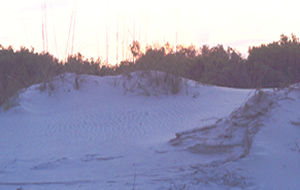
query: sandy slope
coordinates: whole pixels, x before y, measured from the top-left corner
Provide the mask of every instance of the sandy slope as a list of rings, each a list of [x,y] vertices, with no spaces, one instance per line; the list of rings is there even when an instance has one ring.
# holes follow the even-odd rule
[[[18,106],[8,111],[0,113],[0,189],[16,189],[20,187],[27,189],[130,189],[198,189],[202,187],[213,189],[242,188],[265,188],[290,185],[291,189],[300,185],[297,180],[299,168],[296,163],[300,155],[298,150],[300,123],[298,108],[300,104],[299,92],[295,90],[288,93],[283,91],[265,96],[269,100],[276,103],[256,121],[259,125],[249,136],[251,143],[245,155],[244,136],[240,138],[240,134],[245,134],[245,128],[232,127],[232,116],[240,114],[251,91],[199,85],[189,81],[185,83],[183,91],[177,95],[169,95],[158,93],[147,96],[143,95],[132,85],[135,78],[124,84],[124,77],[106,77],[80,76],[80,90],[75,90],[75,75],[69,74],[62,78],[54,79],[55,91],[42,91],[38,90],[39,85],[32,86],[21,93]],[[230,148],[218,145],[224,145],[213,130],[207,133],[205,143],[203,133],[195,128],[201,128],[218,124],[218,135],[233,135],[232,141],[226,141]],[[278,176],[291,176],[282,182],[272,183],[272,179],[277,169],[284,172]],[[263,107],[256,107],[250,98],[251,114]],[[236,119],[238,127],[243,120]],[[285,169],[281,170],[281,164],[285,162]],[[174,145],[175,140],[181,142]],[[288,184],[287,179],[291,180]]]
[[[300,86],[298,85],[297,89],[285,89],[279,92],[275,92],[277,101],[273,109],[263,121],[263,126],[254,138],[253,144],[249,155],[237,163],[243,166],[248,173],[250,181],[259,189],[300,189],[300,161],[300,115]]]
[[[240,189],[299,189],[300,185],[299,179],[300,175],[300,164],[299,160],[300,156],[300,119],[299,115],[300,101],[300,91],[299,86],[295,88],[284,89],[280,91],[270,91],[258,93],[248,100],[245,104],[235,111],[228,117],[226,117],[212,125],[208,126],[203,129],[198,129],[178,134],[176,138],[171,141],[174,146],[183,148],[196,154],[215,154],[219,157],[215,161],[205,164],[198,163],[191,168],[195,172],[188,176],[189,184],[199,184],[198,188],[204,182],[213,183],[216,189],[231,189],[235,188]],[[186,189],[197,189],[197,185],[190,185]],[[207,188],[212,187],[210,184]]]

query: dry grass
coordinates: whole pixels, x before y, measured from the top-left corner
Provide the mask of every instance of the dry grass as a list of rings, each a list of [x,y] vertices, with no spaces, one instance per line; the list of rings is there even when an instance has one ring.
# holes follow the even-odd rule
[[[20,104],[18,102],[19,94],[17,93],[11,97],[7,98],[2,105],[3,106],[3,110],[6,111],[7,111],[12,108]]]
[[[294,121],[290,121],[291,124],[295,126],[300,126],[300,122]]]
[[[183,89],[184,83],[182,78],[176,75],[161,72],[157,71],[150,71],[146,70],[144,71],[140,71],[123,75],[122,79],[122,86],[125,91],[125,95],[128,92],[142,94],[140,95],[150,96],[152,95],[157,96],[165,94],[165,95],[172,94],[174,95],[177,94]],[[114,85],[117,85],[116,81]]]

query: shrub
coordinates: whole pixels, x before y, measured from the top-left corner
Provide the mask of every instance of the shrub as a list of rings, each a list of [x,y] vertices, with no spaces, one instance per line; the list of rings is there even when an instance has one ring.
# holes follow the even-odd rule
[[[145,71],[140,71],[129,74],[123,75],[122,79],[122,86],[125,91],[125,93],[130,92],[137,93],[143,95],[149,96],[154,95],[156,96],[164,94],[177,94],[181,91],[183,84],[181,77],[171,74],[158,71],[151,71],[143,70]]]
[[[13,96],[8,98],[7,97],[3,103],[3,110],[5,111],[9,110],[9,109],[14,107],[18,105],[18,94],[16,94]]]
[[[79,77],[80,76],[76,75],[75,80],[75,89],[78,90],[79,90],[80,86],[79,83]]]

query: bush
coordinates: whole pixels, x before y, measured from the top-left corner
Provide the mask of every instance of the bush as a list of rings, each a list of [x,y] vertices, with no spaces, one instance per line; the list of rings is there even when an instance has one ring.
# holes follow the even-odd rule
[[[149,96],[153,95],[156,96],[164,94],[177,94],[181,91],[183,84],[181,77],[171,74],[158,71],[151,71],[143,70],[145,71],[140,71],[129,74],[123,75],[122,79],[122,86],[124,90],[125,88],[125,93],[129,92],[136,93],[143,95]]]
[[[290,38],[282,34],[279,41],[257,47],[250,48],[249,53],[248,60],[248,64],[254,66],[259,62],[260,66],[256,65],[256,71],[261,72],[266,72],[267,76],[263,75],[264,79],[261,85],[264,87],[281,87],[279,86],[295,83],[300,81],[300,43],[298,38],[294,34]]]
[[[27,49],[22,47],[19,51],[15,51],[10,47],[6,49],[2,47],[0,49],[0,106],[8,99],[16,94],[20,89],[28,87],[33,84],[38,83],[50,81],[52,77],[62,72],[62,65],[57,62],[59,61],[52,56],[44,53],[40,54],[34,53],[33,49],[30,51]]]
[[[11,97],[5,99],[3,103],[3,110],[5,111],[9,110],[9,109],[14,107],[18,105],[18,94],[16,94]]]
[[[75,80],[75,89],[78,90],[79,90],[80,86],[79,83],[79,77],[80,76],[76,75]]]

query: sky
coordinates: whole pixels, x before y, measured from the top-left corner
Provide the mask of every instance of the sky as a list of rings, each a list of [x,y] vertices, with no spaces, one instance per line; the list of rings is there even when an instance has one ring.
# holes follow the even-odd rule
[[[279,40],[280,34],[300,36],[300,14],[298,10],[300,3],[295,0],[288,0],[282,1],[270,0],[183,0],[105,0],[10,0],[1,0],[0,17],[1,28],[0,33],[0,44],[5,47],[12,45],[17,50],[21,45],[29,48],[33,47],[36,52],[47,51],[62,60],[69,54],[79,52],[87,58],[98,58],[111,64],[130,57],[129,46],[133,40],[138,40],[142,46],[157,44],[163,45],[167,42],[174,46],[178,44],[193,45],[198,48],[204,45],[214,46],[220,44],[232,47],[246,57],[249,46],[254,46]]]

